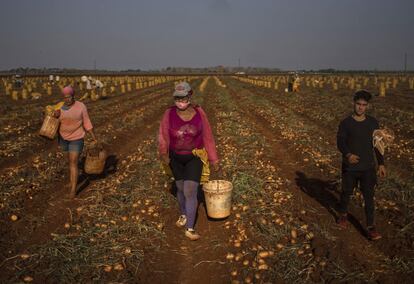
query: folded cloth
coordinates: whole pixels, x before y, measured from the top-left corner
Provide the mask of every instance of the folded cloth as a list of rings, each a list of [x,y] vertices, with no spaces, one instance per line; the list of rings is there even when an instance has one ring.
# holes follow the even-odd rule
[[[64,104],[64,102],[60,102],[54,105],[49,105],[45,107],[45,115],[52,116],[53,116],[54,111],[61,109],[61,108]]]
[[[373,135],[373,146],[382,154],[380,155],[384,155],[385,151],[385,148],[390,146],[393,142],[395,138],[394,132],[387,128],[383,128],[385,129],[378,129],[374,130]]]
[[[203,149],[195,149],[191,152],[196,156],[199,157],[203,164],[202,172],[201,176],[200,183],[201,184],[207,183],[209,180],[210,172],[209,163],[208,154],[205,148],[201,148]]]

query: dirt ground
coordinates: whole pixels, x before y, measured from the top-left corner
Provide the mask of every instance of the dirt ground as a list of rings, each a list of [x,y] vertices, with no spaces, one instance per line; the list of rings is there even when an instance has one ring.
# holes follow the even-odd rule
[[[220,171],[213,174],[212,179],[225,179],[234,183],[232,214],[224,220],[214,220],[207,217],[201,189],[196,229],[202,238],[195,242],[187,241],[183,231],[174,225],[179,213],[172,182],[162,171],[157,156],[157,135],[160,119],[165,109],[172,104],[172,82],[134,92],[86,103],[99,140],[103,142],[109,153],[105,174],[95,176],[81,175],[79,195],[73,200],[67,198],[67,163],[56,142],[43,139],[37,135],[43,116],[43,106],[58,101],[57,94],[34,101],[14,102],[0,92],[1,117],[0,176],[1,180],[0,203],[0,282],[66,283],[83,282],[140,283],[356,283],[366,282],[387,283],[410,283],[414,273],[413,203],[414,197],[414,144],[413,140],[414,94],[403,87],[382,98],[374,97],[370,111],[383,124],[396,132],[396,142],[386,153],[387,177],[380,180],[376,189],[376,225],[384,237],[375,243],[366,239],[363,200],[358,190],[353,198],[350,213],[351,227],[345,231],[336,225],[336,205],[340,192],[340,156],[336,148],[336,131],[339,121],[352,110],[352,96],[349,90],[316,89],[303,87],[297,94],[254,86],[230,76],[216,77],[198,77],[190,82],[195,92],[194,101],[206,111],[214,132],[220,159]]]

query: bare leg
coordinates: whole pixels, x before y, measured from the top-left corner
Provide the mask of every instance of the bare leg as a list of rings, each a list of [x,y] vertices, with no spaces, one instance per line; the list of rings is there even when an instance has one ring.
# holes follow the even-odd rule
[[[79,153],[75,152],[69,152],[69,158],[70,178],[70,198],[74,198],[76,194],[76,190],[78,179],[78,165]]]
[[[68,190],[70,190],[71,186],[70,179],[70,165],[69,152],[65,152],[66,157],[68,162],[69,168],[69,177],[68,175],[69,179],[68,182],[65,186],[65,191]]]

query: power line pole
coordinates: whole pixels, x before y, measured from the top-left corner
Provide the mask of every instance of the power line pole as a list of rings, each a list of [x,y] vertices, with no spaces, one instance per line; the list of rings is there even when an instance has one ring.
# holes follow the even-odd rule
[[[405,53],[404,56],[404,73],[408,72],[407,71],[407,53]]]

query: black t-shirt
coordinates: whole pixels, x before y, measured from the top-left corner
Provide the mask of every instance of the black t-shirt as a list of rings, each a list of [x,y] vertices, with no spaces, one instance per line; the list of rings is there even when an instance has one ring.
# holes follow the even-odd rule
[[[342,169],[344,170],[359,171],[364,171],[375,167],[375,163],[374,152],[377,158],[378,164],[382,165],[384,161],[383,157],[377,149],[374,150],[373,143],[373,134],[374,130],[379,129],[379,123],[375,118],[367,115],[365,120],[361,121],[356,121],[351,115],[342,120],[339,126],[337,136],[337,146],[343,156]],[[350,164],[345,156],[350,153],[360,157],[358,164]]]

